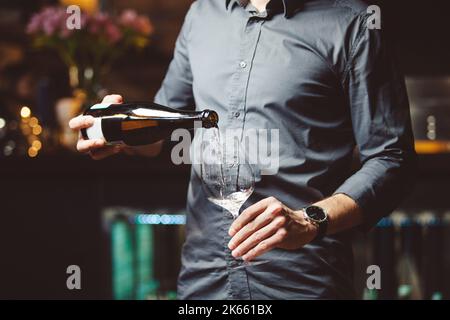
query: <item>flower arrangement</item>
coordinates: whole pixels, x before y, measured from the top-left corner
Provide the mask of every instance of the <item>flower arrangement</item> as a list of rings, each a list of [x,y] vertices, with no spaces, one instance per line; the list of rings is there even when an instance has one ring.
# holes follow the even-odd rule
[[[34,45],[39,48],[49,48],[55,50],[69,68],[71,86],[83,89],[89,96],[95,94],[96,88],[99,84],[101,76],[105,73],[114,61],[130,49],[141,49],[147,46],[154,29],[148,17],[141,15],[130,9],[125,10],[116,17],[103,12],[96,12],[89,14],[85,12],[80,12],[79,19],[79,28],[70,29],[67,22],[71,15],[67,12],[65,7],[58,6],[44,8],[32,16],[25,31],[34,38]]]

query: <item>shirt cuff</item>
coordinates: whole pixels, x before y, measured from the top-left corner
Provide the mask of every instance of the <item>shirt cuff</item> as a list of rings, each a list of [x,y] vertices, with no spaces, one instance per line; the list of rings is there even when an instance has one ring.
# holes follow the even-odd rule
[[[382,213],[377,211],[374,201],[375,197],[375,192],[370,182],[373,179],[363,172],[357,172],[346,180],[333,194],[344,194],[354,200],[362,212],[363,218],[363,222],[359,227],[363,232],[367,232],[374,227],[383,215]]]

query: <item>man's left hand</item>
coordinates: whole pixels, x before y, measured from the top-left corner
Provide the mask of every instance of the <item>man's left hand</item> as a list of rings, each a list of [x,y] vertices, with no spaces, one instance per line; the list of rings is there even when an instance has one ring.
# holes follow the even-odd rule
[[[274,248],[281,248],[291,250],[298,249],[313,240],[317,233],[317,227],[305,219],[302,210],[295,211],[286,206],[274,197],[270,197],[262,200],[245,209],[233,223],[229,230],[229,234],[232,238],[228,245],[234,257],[242,257],[245,261],[249,261],[262,254]]]

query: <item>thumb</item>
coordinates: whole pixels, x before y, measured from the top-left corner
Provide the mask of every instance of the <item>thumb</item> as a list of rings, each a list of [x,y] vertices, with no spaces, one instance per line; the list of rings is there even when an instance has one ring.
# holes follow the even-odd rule
[[[122,103],[123,101],[123,97],[121,95],[115,94],[111,94],[113,95],[107,95],[103,98],[102,103]]]

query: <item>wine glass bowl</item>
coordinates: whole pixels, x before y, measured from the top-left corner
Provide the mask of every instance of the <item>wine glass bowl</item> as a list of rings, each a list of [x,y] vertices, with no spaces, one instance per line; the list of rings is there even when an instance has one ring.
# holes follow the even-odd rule
[[[243,204],[250,196],[254,190],[255,180],[254,170],[248,162],[243,149],[240,144],[235,141],[230,142],[225,139],[220,139],[220,134],[217,128],[204,130],[202,145],[202,157],[200,167],[202,184],[208,200],[215,204],[220,206],[230,212],[235,219],[239,215],[239,210]],[[206,138],[209,143],[203,143]]]
[[[238,164],[230,168],[226,168],[221,172],[224,172],[224,179],[208,185],[208,200],[215,204],[220,206],[232,214],[233,218],[236,218],[239,214],[240,208],[251,195],[254,189],[254,179],[249,166],[240,164]]]

